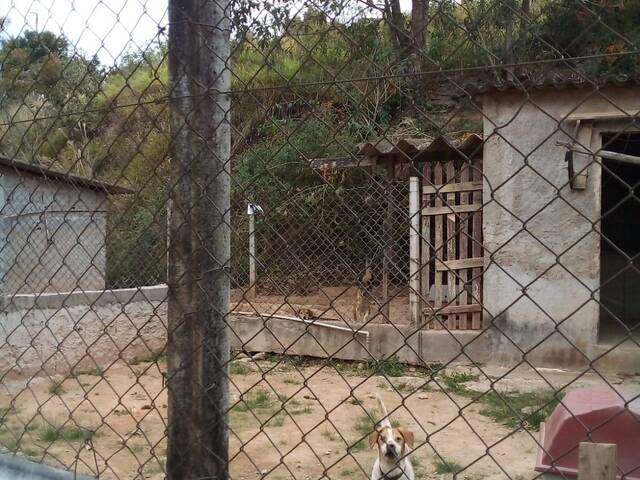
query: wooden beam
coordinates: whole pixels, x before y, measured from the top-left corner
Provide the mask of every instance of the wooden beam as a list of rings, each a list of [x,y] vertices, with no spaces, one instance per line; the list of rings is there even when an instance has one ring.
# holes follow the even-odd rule
[[[604,444],[581,442],[579,445],[579,453],[578,480],[615,480],[616,476],[616,444]]]
[[[477,191],[481,191],[483,187],[483,181],[473,181],[471,182],[467,182],[451,183],[442,185],[438,185],[432,186],[428,185],[423,187],[423,194],[445,193],[464,192]]]
[[[635,119],[640,113],[640,111],[632,112],[623,111],[616,109],[615,111],[605,112],[600,111],[590,112],[581,112],[573,113],[567,116],[564,121],[570,121],[568,122],[587,120],[628,119]]]
[[[482,204],[469,204],[467,205],[454,205],[439,207],[424,207],[422,210],[422,215],[425,216],[441,215],[454,214],[474,212],[478,212],[482,210]]]
[[[378,165],[377,159],[363,156],[359,157],[355,157],[322,158],[314,159],[309,160],[309,164],[312,169],[329,168],[342,168],[365,167],[375,166]]]
[[[427,308],[423,309],[423,314],[428,315],[443,315],[464,313],[475,312],[482,312],[482,305],[478,304],[469,304],[467,305],[452,305],[437,309],[435,307],[431,308]]]
[[[470,258],[458,260],[442,261],[438,260],[436,263],[436,271],[444,271],[457,270],[469,268],[480,268],[484,266],[484,257],[477,257],[475,258]]]

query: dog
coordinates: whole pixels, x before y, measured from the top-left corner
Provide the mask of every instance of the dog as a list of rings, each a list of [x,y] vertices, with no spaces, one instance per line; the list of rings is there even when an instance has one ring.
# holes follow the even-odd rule
[[[378,394],[377,398],[383,417],[379,423],[377,429],[369,435],[369,443],[371,448],[377,445],[378,451],[378,456],[374,463],[371,475],[371,480],[414,480],[415,477],[412,465],[408,455],[414,444],[414,435],[411,431],[401,428],[393,428],[390,421],[386,408]]]
[[[371,309],[370,289],[372,280],[372,272],[367,259],[366,261],[365,272],[360,280],[360,284],[357,286],[356,297],[353,309],[353,318],[355,322],[365,323],[366,324],[369,320]]]

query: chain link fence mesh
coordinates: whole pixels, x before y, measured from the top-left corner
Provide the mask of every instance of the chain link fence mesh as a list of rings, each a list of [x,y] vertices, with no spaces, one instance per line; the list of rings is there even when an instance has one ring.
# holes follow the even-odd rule
[[[574,477],[580,441],[617,443],[616,475],[620,478],[639,478],[640,308],[638,289],[640,150],[638,66],[640,3],[630,0],[508,0],[262,1],[10,0],[0,3],[0,445],[0,471],[34,463],[69,472],[70,478],[215,478],[534,479],[553,471],[558,477]],[[394,434],[388,437],[378,397],[386,404]],[[568,444],[553,444],[557,428],[568,433]]]

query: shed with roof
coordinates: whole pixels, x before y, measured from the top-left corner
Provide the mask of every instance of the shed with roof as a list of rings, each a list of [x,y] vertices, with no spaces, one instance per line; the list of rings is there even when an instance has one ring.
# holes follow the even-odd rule
[[[128,189],[96,180],[44,168],[38,165],[25,163],[6,157],[0,157],[0,293],[4,295],[24,294],[59,293],[80,290],[104,290],[106,274],[106,231],[108,196],[131,193]]]

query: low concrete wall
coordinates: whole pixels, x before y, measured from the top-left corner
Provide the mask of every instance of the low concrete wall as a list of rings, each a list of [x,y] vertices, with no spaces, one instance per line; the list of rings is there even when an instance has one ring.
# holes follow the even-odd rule
[[[66,294],[20,295],[3,298],[0,316],[0,374],[5,375],[31,375],[39,372],[64,373],[73,368],[93,368],[96,364],[106,366],[120,358],[128,360],[160,351],[166,343],[166,320],[167,316],[166,285],[135,289],[77,292]]]
[[[145,288],[73,293],[69,294],[19,295],[3,299],[0,314],[0,374],[5,378],[47,373],[66,373],[72,369],[94,368],[96,364],[104,368],[121,358],[128,361],[161,351],[166,343],[167,321],[167,288],[163,285]],[[255,352],[259,351],[351,360],[367,360],[396,354],[401,361],[411,364],[461,362],[512,366],[521,362],[524,356],[517,346],[507,341],[495,327],[483,332],[418,331],[407,325],[370,324],[360,331],[347,328],[342,323],[333,321],[317,321],[236,315],[230,320],[229,337],[232,348]],[[605,347],[592,345],[585,348],[586,357],[568,345],[561,345],[556,341],[548,341],[526,355],[526,360],[536,367],[585,367],[593,358],[598,369],[630,373],[640,372],[640,351],[635,344],[609,351]]]

